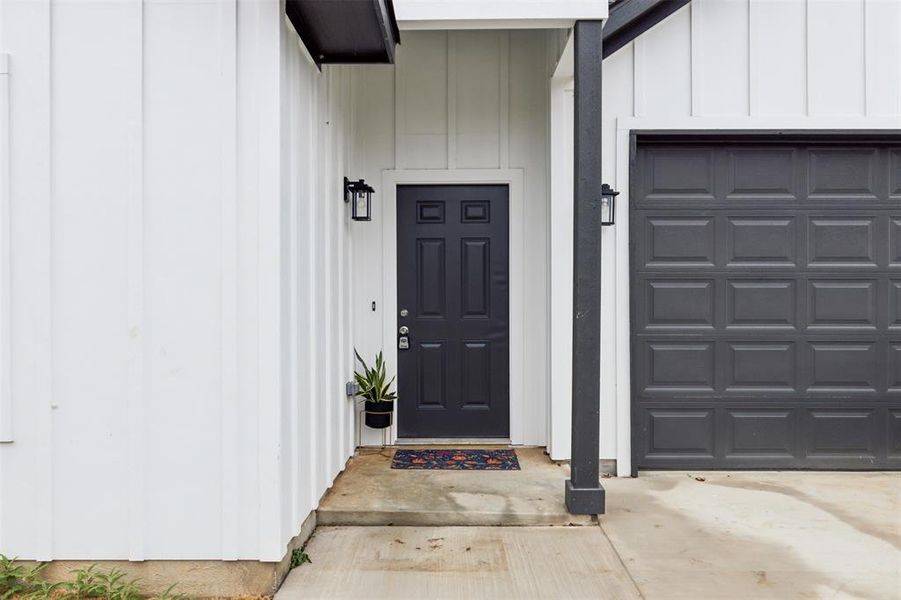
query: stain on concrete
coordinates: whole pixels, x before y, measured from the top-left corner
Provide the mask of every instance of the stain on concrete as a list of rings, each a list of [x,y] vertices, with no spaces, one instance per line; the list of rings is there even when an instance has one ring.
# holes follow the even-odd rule
[[[782,484],[759,481],[750,481],[729,478],[710,482],[715,485],[787,495],[831,514],[836,518],[863,533],[888,543],[901,550],[901,506],[898,507],[897,517],[893,528],[891,523],[872,523],[862,516],[861,506],[855,505],[840,505],[826,500],[824,496],[817,496],[804,491],[796,485]],[[799,479],[807,474],[798,474]],[[784,473],[787,478],[792,476],[788,473]],[[842,482],[835,482],[839,485],[846,485]],[[901,495],[901,485],[898,492]]]

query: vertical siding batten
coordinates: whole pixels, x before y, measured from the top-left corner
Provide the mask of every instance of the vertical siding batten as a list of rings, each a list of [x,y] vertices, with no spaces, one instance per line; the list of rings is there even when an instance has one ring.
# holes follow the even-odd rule
[[[288,489],[285,493],[289,504],[289,525],[295,529],[300,518],[300,481],[302,469],[300,462],[299,399],[298,389],[299,381],[299,343],[298,322],[299,300],[298,254],[299,244],[297,225],[298,203],[298,167],[291,163],[299,157],[298,146],[299,76],[300,65],[296,58],[298,51],[295,40],[290,36],[288,25],[282,21],[281,82],[283,93],[296,101],[289,103],[282,102],[282,127],[287,129],[287,134],[282,137],[281,174],[283,211],[285,217],[283,225],[288,241],[288,254],[283,275],[288,290],[287,317],[284,329],[287,333],[287,349],[285,356],[287,376],[286,395],[288,423],[287,422],[289,448],[287,464],[288,476]]]
[[[35,471],[37,480],[34,557],[38,560],[50,560],[54,559],[54,451],[55,447],[53,370],[52,275],[52,247],[53,243],[52,212],[53,207],[52,118],[52,83],[53,29],[51,0],[30,3],[34,10],[33,48],[39,59],[40,72],[35,73],[35,80],[40,82],[34,98],[36,110],[42,120],[32,124],[37,153],[36,160],[38,173],[33,194],[33,207],[36,227],[33,232],[31,253],[36,284],[31,306],[34,329],[31,333],[34,341],[33,370],[33,389],[36,408]]]
[[[646,87],[644,80],[644,38],[640,36],[631,42],[633,55],[633,99],[632,116],[638,117],[645,115],[645,100],[644,96]]]
[[[145,357],[144,286],[144,118],[144,17],[142,0],[132,0],[129,4],[129,21],[127,25],[133,36],[133,75],[136,80],[132,100],[134,113],[129,124],[128,138],[129,162],[128,176],[131,186],[127,202],[127,299],[128,343],[126,407],[128,433],[128,538],[128,559],[141,560],[145,557],[144,534],[146,515],[144,482],[146,459],[144,361]]]
[[[241,369],[238,379],[239,438],[233,442],[240,445],[238,475],[240,484],[239,495],[239,537],[241,558],[254,558],[260,556],[259,514],[262,509],[259,464],[260,460],[258,410],[260,389],[258,352],[259,346],[259,296],[256,273],[259,262],[258,241],[260,234],[258,227],[258,168],[260,140],[257,114],[260,110],[256,63],[259,59],[257,40],[258,17],[256,3],[239,0],[237,4],[237,159],[237,219],[238,297],[236,306],[238,313],[238,363]]]
[[[281,502],[283,486],[281,467],[284,459],[284,442],[281,438],[283,377],[281,357],[282,344],[281,301],[281,266],[283,259],[279,179],[280,121],[280,48],[281,8],[279,3],[255,3],[259,18],[257,25],[260,61],[257,67],[261,85],[258,121],[260,136],[258,172],[259,200],[259,243],[258,288],[260,300],[259,313],[259,399],[260,495],[262,509],[260,513],[260,560],[280,560],[284,553],[283,538],[284,516]]]
[[[445,32],[446,40],[446,67],[447,91],[446,110],[447,134],[447,160],[446,165],[447,169],[452,170],[457,168],[457,139],[458,135],[457,120],[458,78],[457,56],[458,44],[458,33],[454,31]]]
[[[870,116],[882,116],[901,113],[901,2],[887,2],[883,0],[865,0],[865,44],[866,114]]]
[[[511,34],[508,30],[500,33],[499,75],[498,80],[499,91],[498,112],[499,116],[498,123],[499,154],[498,161],[499,169],[507,169],[510,165],[510,56]]]
[[[757,104],[757,81],[755,75],[757,71],[757,63],[754,53],[754,41],[757,37],[757,14],[755,8],[756,4],[756,0],[748,0],[748,7],[747,11],[748,19],[748,37],[746,41],[745,48],[748,53],[748,75],[746,80],[748,85],[748,115],[753,116],[759,112]]]
[[[810,116],[862,116],[866,112],[864,54],[865,42],[863,38],[864,0],[847,0],[840,2],[830,2],[826,0],[808,0],[808,55]],[[836,93],[836,82],[841,84],[841,93]],[[835,40],[843,40],[838,45]]]
[[[750,0],[750,24],[749,28],[750,48],[749,55],[750,103],[752,116],[781,115],[791,114],[801,116],[807,114],[807,76],[806,11],[805,0],[793,0],[786,2],[773,2],[769,0]]]
[[[320,315],[325,325],[325,331],[321,341],[324,360],[324,377],[321,401],[324,402],[325,460],[326,470],[323,481],[323,491],[328,487],[336,463],[335,450],[335,406],[330,392],[333,388],[334,359],[335,312],[333,304],[334,266],[334,233],[330,226],[334,218],[334,204],[328,201],[334,175],[334,162],[335,156],[332,121],[334,117],[333,110],[334,92],[333,67],[329,66],[323,69],[325,95],[324,144],[323,154],[325,158],[323,169],[324,178],[321,185],[320,196],[324,208],[322,228],[324,234],[323,245],[324,283],[322,288],[323,300]]]
[[[690,82],[690,115],[697,116],[703,114],[704,110],[701,88],[703,75],[701,49],[702,40],[701,11],[704,0],[694,0],[688,4],[688,10],[690,15],[689,26],[690,60],[690,68],[689,72]]]
[[[13,442],[12,409],[12,388],[10,380],[12,372],[11,335],[11,307],[10,272],[11,264],[10,185],[9,96],[9,54],[0,51],[0,443]],[[0,508],[0,534],[2,534],[2,508]]]
[[[317,304],[313,296],[317,283],[317,233],[315,199],[318,182],[315,173],[309,173],[305,179],[306,187],[306,200],[304,204],[305,227],[306,253],[307,259],[303,263],[306,269],[305,288],[306,308],[305,315],[306,365],[306,378],[307,382],[305,404],[309,410],[308,421],[309,476],[308,483],[308,503],[314,507],[318,499],[319,465],[322,463],[318,422],[319,416],[318,389],[318,354],[315,347],[316,315]],[[306,91],[306,101],[310,109],[306,116],[307,148],[308,165],[317,165],[317,144],[319,127],[318,98],[318,89],[314,86],[315,76],[309,73],[305,78],[308,83]]]
[[[550,177],[550,246],[549,251],[550,273],[550,319],[551,335],[548,364],[550,389],[548,443],[548,453],[553,460],[569,460],[571,452],[571,427],[572,387],[571,383],[573,282],[572,262],[573,248],[573,205],[572,201],[573,151],[573,78],[557,76],[551,80]]]
[[[238,279],[237,152],[237,0],[220,0],[218,15],[220,94],[220,198],[221,206],[220,241],[221,247],[220,268],[221,272],[220,307],[221,318],[220,369],[221,405],[220,409],[221,495],[221,551],[223,560],[237,560],[240,554],[239,464],[238,367]]]

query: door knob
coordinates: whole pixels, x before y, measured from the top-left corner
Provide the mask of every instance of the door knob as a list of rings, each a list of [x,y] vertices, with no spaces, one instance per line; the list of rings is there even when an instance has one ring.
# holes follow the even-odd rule
[[[407,335],[409,332],[409,328],[406,326],[401,326],[398,331],[400,335]]]

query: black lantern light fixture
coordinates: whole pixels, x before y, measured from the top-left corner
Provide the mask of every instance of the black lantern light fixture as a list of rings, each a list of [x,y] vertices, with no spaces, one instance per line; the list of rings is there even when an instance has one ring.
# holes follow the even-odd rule
[[[600,216],[601,226],[608,226],[614,225],[615,221],[615,203],[616,197],[619,193],[610,187],[607,183],[602,184],[601,197]]]
[[[350,181],[346,176],[344,179],[344,199],[345,203],[351,203],[352,219],[356,221],[371,221],[371,197],[375,190],[362,179],[355,181]]]

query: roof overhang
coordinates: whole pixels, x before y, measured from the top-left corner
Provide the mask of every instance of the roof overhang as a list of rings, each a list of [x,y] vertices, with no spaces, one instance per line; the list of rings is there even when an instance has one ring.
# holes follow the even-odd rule
[[[621,0],[610,8],[609,15],[603,30],[603,57],[606,58],[667,17],[677,11],[690,2],[690,0]]]
[[[391,0],[287,0],[285,12],[316,64],[329,63],[353,64],[376,63],[394,63],[395,45],[399,42],[399,32]]]
[[[608,0],[395,0],[398,24],[401,30],[512,29],[569,28],[578,20],[602,20],[608,17]]]

